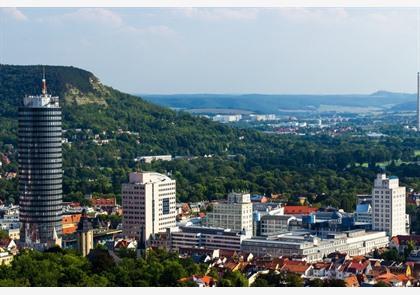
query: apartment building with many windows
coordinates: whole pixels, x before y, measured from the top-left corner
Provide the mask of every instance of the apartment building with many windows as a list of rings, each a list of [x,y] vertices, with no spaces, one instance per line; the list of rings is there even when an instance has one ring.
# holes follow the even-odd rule
[[[395,176],[386,177],[386,174],[378,174],[374,182],[374,186],[372,192],[372,229],[378,231],[385,231],[388,236],[404,235],[407,234],[406,215],[406,188],[399,186],[399,179]]]
[[[167,176],[153,172],[135,172],[129,174],[129,183],[123,184],[122,189],[123,223],[123,234],[128,237],[138,239],[139,241],[147,243],[151,235],[156,233],[165,232],[167,228],[172,228],[176,226],[176,182]]]
[[[237,193],[233,192],[229,194],[226,202],[222,202],[214,203],[212,212],[208,212],[204,222],[205,225],[209,227],[216,227],[238,231],[242,231],[247,236],[252,236],[253,228],[253,211],[249,193]]]

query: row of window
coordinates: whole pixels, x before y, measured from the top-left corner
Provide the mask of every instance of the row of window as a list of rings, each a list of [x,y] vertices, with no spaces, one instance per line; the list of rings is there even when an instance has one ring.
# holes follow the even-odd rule
[[[28,113],[22,114],[24,113],[19,113],[19,121],[28,121],[40,119],[47,120],[52,120],[61,119],[61,113],[59,112],[43,112],[41,113]]]
[[[27,163],[22,163],[20,168],[22,168],[23,169],[19,171],[23,171],[27,169],[30,170],[47,169],[60,168],[62,167],[62,163],[45,163],[47,164],[39,163],[33,163],[25,164]]]
[[[34,137],[30,136],[32,137],[19,137],[19,145],[24,144],[30,143],[33,144],[35,143],[40,144],[59,144],[58,146],[61,146],[62,142],[61,141],[61,137],[54,136],[52,137]],[[55,147],[57,147],[56,146],[52,146]]]
[[[52,138],[57,140],[62,138],[62,134],[61,132],[53,131],[44,131],[40,132],[20,132],[18,133],[18,137],[19,141],[23,140],[34,139],[36,138],[41,139],[43,140]]]
[[[20,213],[26,213],[33,216],[38,216],[39,212],[40,213],[46,214],[49,213],[50,216],[52,212],[55,216],[55,212],[62,212],[62,205],[47,205],[45,206],[25,206],[20,209]]]
[[[59,198],[53,197],[55,198],[21,198],[19,203],[21,207],[26,206],[30,206],[39,204],[42,205],[62,205],[62,197],[60,196]]]
[[[62,185],[61,184],[43,185],[34,185],[30,184],[27,186],[23,184],[20,184],[19,187],[20,188],[24,190],[29,189],[32,191],[50,190],[61,189],[62,187]]]
[[[41,122],[37,121],[36,124],[36,126],[42,127],[45,126],[52,126],[56,127],[57,126],[61,126],[62,124],[62,122],[60,121],[43,121]],[[24,127],[30,126],[34,126],[33,121],[29,121],[25,122],[26,121],[20,121],[18,125],[19,128]]]
[[[21,133],[28,132],[32,134],[32,133],[41,132],[49,132],[53,131],[54,132],[58,132],[62,133],[62,131],[61,126],[31,126],[27,125],[29,126],[21,126],[18,128],[18,132]]]
[[[21,197],[35,198],[39,196],[39,197],[52,196],[58,196],[62,195],[62,189],[58,189],[60,190],[48,190],[41,193],[26,190],[22,190],[20,193]]]
[[[56,156],[54,156],[42,158],[32,158],[30,157],[26,158],[20,157],[18,162],[22,164],[28,164],[51,163],[61,163],[62,161],[62,156],[60,155]]]
[[[38,142],[19,142],[18,146],[20,151],[24,152],[28,150],[31,150],[35,148],[40,148],[48,150],[48,149],[53,148],[61,148],[62,146],[61,139],[60,141],[52,142],[44,142],[46,143]]]
[[[22,107],[24,108],[19,108],[19,116],[23,116],[25,117],[30,116],[34,116],[46,114],[46,113],[52,115],[61,115],[61,108],[28,108]]]

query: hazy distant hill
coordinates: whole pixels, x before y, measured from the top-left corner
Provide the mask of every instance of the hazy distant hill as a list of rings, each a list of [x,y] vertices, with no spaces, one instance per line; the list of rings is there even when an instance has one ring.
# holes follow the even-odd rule
[[[208,108],[233,109],[240,109],[262,113],[277,113],[281,110],[297,110],[320,111],[322,106],[329,106],[352,107],[358,108],[363,107],[369,107],[383,109],[410,110],[415,100],[415,95],[402,93],[394,93],[383,91],[379,91],[372,94],[366,95],[351,94],[347,95],[275,95],[253,94],[234,95],[214,94],[187,94],[165,95],[143,95],[144,99],[160,105],[175,108],[187,109]]]

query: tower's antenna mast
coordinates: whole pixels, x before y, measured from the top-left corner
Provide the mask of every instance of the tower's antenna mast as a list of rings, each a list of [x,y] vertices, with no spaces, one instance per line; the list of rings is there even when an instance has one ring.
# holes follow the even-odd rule
[[[45,66],[43,66],[43,72],[42,87],[42,95],[45,96],[46,96],[47,92],[46,80],[45,75]]]

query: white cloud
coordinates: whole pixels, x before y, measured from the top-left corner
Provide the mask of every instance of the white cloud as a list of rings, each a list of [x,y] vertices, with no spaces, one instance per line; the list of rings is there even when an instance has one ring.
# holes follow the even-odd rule
[[[105,8],[81,8],[76,11],[58,15],[50,16],[38,20],[41,22],[51,22],[61,24],[66,24],[70,23],[103,26],[121,33],[132,34],[168,35],[172,35],[176,33],[170,28],[164,25],[136,26],[131,25],[125,22],[122,16],[116,12]]]
[[[1,14],[6,16],[7,17],[17,21],[24,21],[28,20],[27,16],[17,8],[0,8],[0,10]]]
[[[154,25],[143,27],[137,27],[128,25],[120,26],[120,30],[123,32],[135,34],[139,34],[158,35],[167,35],[167,36],[176,34],[176,32],[169,27],[164,25]]]
[[[258,16],[258,9],[252,8],[182,8],[174,10],[177,13],[181,12],[185,16],[192,18],[208,21],[231,20],[255,20]]]
[[[110,10],[103,8],[82,8],[72,12],[71,12],[39,19],[39,21],[43,22],[66,23],[70,22],[81,23],[89,23],[93,24],[104,25],[114,27],[119,27],[123,25],[123,21],[121,17],[116,13]]]
[[[281,17],[293,22],[304,23],[312,22],[321,23],[338,22],[350,19],[349,18],[349,15],[345,8],[307,8],[301,7],[303,8],[281,8],[277,10]]]

